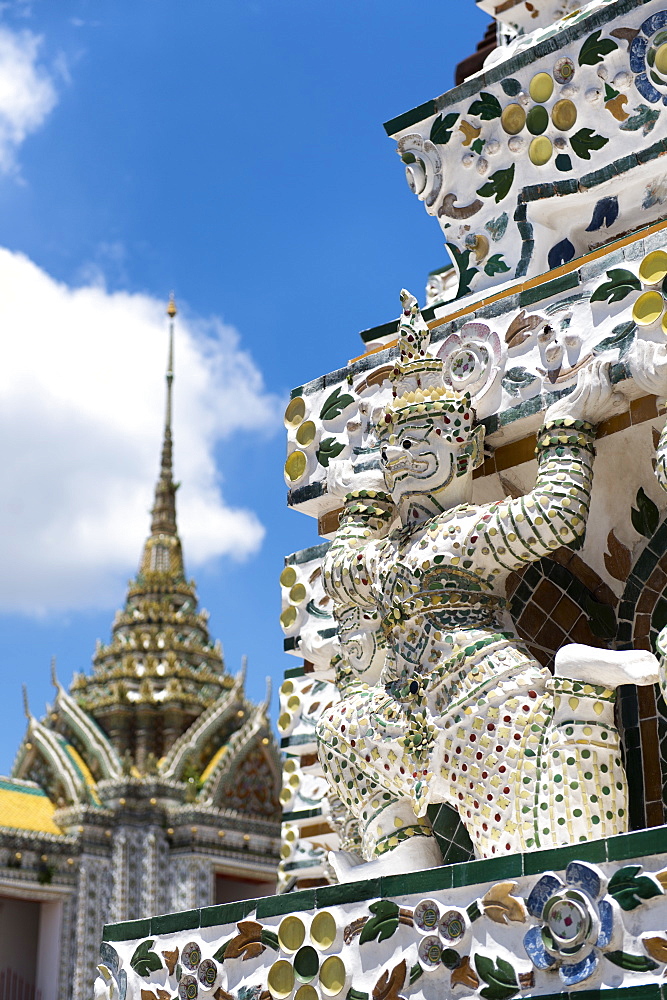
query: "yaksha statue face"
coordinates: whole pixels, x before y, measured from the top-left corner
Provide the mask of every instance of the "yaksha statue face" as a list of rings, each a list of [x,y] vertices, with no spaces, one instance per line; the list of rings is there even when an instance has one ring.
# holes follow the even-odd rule
[[[434,387],[409,393],[386,408],[379,422],[377,431],[386,486],[396,503],[408,495],[445,493],[455,479],[471,472],[482,460],[483,427],[473,428],[474,414],[469,396],[456,393],[451,390]]]

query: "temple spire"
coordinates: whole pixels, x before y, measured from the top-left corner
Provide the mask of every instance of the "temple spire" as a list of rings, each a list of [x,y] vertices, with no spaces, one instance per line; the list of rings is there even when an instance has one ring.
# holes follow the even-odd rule
[[[169,349],[166,376],[166,401],[165,422],[160,471],[155,493],[155,502],[152,510],[151,533],[177,535],[175,500],[177,486],[173,481],[172,409],[172,393],[174,373],[173,359],[174,355],[174,319],[177,314],[173,293],[171,293],[166,312],[169,317]]]

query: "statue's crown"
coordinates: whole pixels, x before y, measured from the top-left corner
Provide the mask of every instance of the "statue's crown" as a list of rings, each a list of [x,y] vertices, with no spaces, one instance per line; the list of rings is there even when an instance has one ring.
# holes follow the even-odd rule
[[[422,315],[415,297],[403,288],[400,295],[403,308],[398,327],[400,356],[397,360],[390,376],[392,384],[392,399],[381,412],[377,428],[378,435],[390,433],[393,426],[422,414],[428,414],[442,419],[446,435],[461,440],[470,435],[474,419],[470,395],[458,393],[444,383],[442,359],[429,355],[430,331]]]

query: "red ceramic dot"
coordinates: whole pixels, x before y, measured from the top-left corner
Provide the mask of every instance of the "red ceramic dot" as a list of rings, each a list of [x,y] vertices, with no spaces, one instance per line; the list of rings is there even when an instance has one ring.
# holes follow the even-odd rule
[[[537,693],[534,691],[532,690],[528,692],[529,696],[531,699],[535,699],[537,697]]]
[[[503,717],[503,721],[507,723],[511,722],[511,717],[508,715],[507,715]]]
[[[526,712],[530,711],[530,709],[528,705],[521,706],[523,711]]]
[[[469,736],[470,742],[475,742],[477,738],[475,734],[473,733]]]
[[[506,771],[506,767],[505,765],[501,765],[499,768],[499,772],[503,775]]]
[[[505,794],[509,794],[510,792],[510,788],[507,786],[506,785],[503,789],[503,793]]]
[[[476,757],[477,760],[481,760],[483,757],[483,756],[482,752],[477,752]]]
[[[491,802],[492,800],[493,802],[493,796],[490,792],[488,795],[487,793],[487,800]]]
[[[496,813],[494,818],[496,822],[500,822],[501,819],[501,815]]]
[[[501,745],[497,745],[496,748],[496,752],[499,753],[503,751],[503,747]]]
[[[495,727],[493,723],[488,723],[487,726],[488,731],[493,732],[495,729]]]
[[[514,739],[518,741],[519,740],[521,739],[521,734],[519,733],[515,733],[514,735]]]
[[[488,825],[487,823],[483,823],[483,830],[486,831],[488,830]]]

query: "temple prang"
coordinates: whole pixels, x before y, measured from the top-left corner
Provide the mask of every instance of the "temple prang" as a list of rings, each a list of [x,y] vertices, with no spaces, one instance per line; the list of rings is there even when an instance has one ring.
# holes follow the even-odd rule
[[[226,669],[220,644],[209,635],[207,611],[200,611],[194,582],[186,577],[176,515],[176,484],[173,477],[172,402],[174,375],[174,322],[177,311],[172,295],[168,307],[169,339],[163,443],[150,525],[136,577],[129,584],[124,607],[115,616],[109,643],[97,643],[91,673],[76,673],[69,691],[59,680],[55,659],[50,666],[55,698],[43,718],[38,718],[23,691],[28,726],[9,777],[0,779],[0,917],[5,935],[10,924],[35,943],[35,955],[29,962],[5,958],[0,968],[0,996],[57,1000],[90,1000],[99,961],[99,946],[105,924],[273,893],[279,846],[280,759],[269,717],[269,695],[258,705],[245,696],[246,660],[234,677]]]

